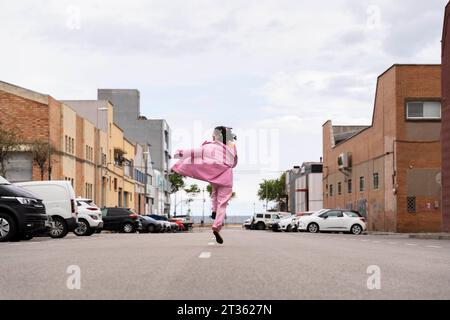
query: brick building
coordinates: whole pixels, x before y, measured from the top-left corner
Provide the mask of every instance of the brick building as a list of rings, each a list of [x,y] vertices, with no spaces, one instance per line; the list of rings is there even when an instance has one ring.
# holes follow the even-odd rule
[[[98,204],[102,206],[116,206],[135,207],[135,192],[134,167],[135,145],[131,142],[124,138],[122,129],[113,122],[113,106],[108,102],[102,102],[101,109],[92,109],[99,114],[95,124],[79,113],[66,102],[58,101],[48,95],[42,94],[7,83],[0,81],[0,122],[3,130],[16,130],[21,138],[21,148],[14,153],[8,166],[6,178],[12,182],[36,180],[41,180],[41,172],[34,162],[30,150],[30,143],[38,140],[45,143],[50,143],[54,149],[51,154],[51,161],[47,162],[44,179],[55,180],[67,180],[71,182],[77,196],[91,198]]]
[[[448,227],[449,222],[443,218],[441,210],[441,145],[440,141],[441,121],[441,65],[394,65],[378,77],[372,121],[371,126],[333,126],[330,120],[323,125],[323,141],[324,171],[323,175],[324,207],[329,208],[335,207],[356,209],[367,218],[369,230],[400,232],[438,232]]]
[[[442,144],[442,199],[443,220],[444,230],[442,231],[450,232],[450,4],[446,5],[443,33],[442,42],[442,92],[443,105],[442,112],[442,134],[441,138]]]

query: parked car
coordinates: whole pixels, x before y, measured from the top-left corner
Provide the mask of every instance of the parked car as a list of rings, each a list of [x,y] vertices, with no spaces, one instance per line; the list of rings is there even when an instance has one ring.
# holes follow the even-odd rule
[[[84,198],[78,198],[76,199],[78,210],[78,227],[73,232],[78,236],[91,236],[93,233],[102,231],[103,226],[102,213],[99,207],[94,204],[93,200]]]
[[[312,233],[316,233],[322,231],[336,231],[347,232],[358,235],[367,229],[366,225],[365,218],[357,212],[355,211],[339,209],[323,209],[310,215],[301,217],[299,221],[299,230],[305,230]]]
[[[248,218],[250,219],[245,220],[243,224],[243,227],[248,230],[252,228],[251,227],[252,218]]]
[[[142,226],[142,232],[145,233],[157,233],[162,231],[164,227],[163,223],[160,221],[156,220],[151,217],[147,216],[139,215],[139,218],[141,222]]]
[[[267,212],[263,213],[257,213],[252,217],[250,229],[263,230],[267,229],[271,229],[273,224],[277,223],[280,219],[280,214],[275,212]]]
[[[183,215],[178,215],[173,218],[176,219],[180,221],[183,225],[184,226],[184,230],[188,231],[188,230],[192,229],[193,223],[192,218],[191,216]]]
[[[164,232],[177,232],[173,230],[175,229],[173,228],[178,228],[176,224],[174,223],[169,222],[167,217],[161,215],[153,214],[148,216],[156,220],[161,221],[164,223],[165,227]]]
[[[35,234],[48,231],[51,226],[51,221],[46,213],[45,206],[39,196],[20,187],[14,185],[0,176],[0,242],[12,240],[30,240]]]
[[[184,231],[186,230],[185,226],[181,220],[176,218],[172,218],[168,220],[171,222],[173,222],[177,224],[179,232],[180,231]]]
[[[288,216],[281,219],[280,220],[278,223],[274,224],[274,226],[278,226],[278,231],[287,231],[285,232],[297,231],[296,220],[296,216],[294,215],[292,216]]]
[[[33,181],[31,182],[24,182],[14,184],[34,193],[42,199],[46,209],[46,213],[52,218],[54,224],[49,233],[50,237],[55,238],[63,238],[70,232],[74,231],[78,227],[77,214],[77,206],[75,202],[75,193],[70,181]]]
[[[132,211],[131,209],[127,208],[106,207],[101,209],[102,213],[103,225],[103,230],[115,231],[127,233],[134,233],[138,231],[142,230],[142,223],[140,222],[139,215]]]
[[[297,213],[294,219],[295,229],[295,230],[300,232],[304,232],[306,230],[300,230],[299,227],[299,223],[300,219],[304,216],[307,216],[312,214],[316,211],[307,211],[305,212],[301,212]]]

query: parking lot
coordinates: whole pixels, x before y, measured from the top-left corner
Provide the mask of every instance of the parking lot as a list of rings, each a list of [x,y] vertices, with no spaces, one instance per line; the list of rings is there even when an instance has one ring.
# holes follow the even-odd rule
[[[197,229],[190,233],[156,234],[95,234],[90,237],[77,237],[71,234],[64,239],[36,238],[30,241],[0,243],[0,299],[382,299],[450,299],[450,240],[418,240],[399,235],[386,236],[366,235],[290,233],[275,233],[268,231],[252,231],[226,227],[223,231],[224,245],[216,244],[210,231]],[[67,284],[74,266],[80,270],[80,289],[70,289]],[[370,266],[379,268],[379,288],[368,288]]]

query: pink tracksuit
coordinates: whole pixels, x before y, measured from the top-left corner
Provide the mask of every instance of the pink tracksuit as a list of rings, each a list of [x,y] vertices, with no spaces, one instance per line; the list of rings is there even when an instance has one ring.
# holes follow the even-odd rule
[[[177,151],[180,156],[179,161],[171,169],[181,175],[208,182],[212,185],[212,211],[216,211],[216,218],[212,228],[220,231],[225,217],[227,204],[232,195],[233,177],[232,169],[236,167],[238,158],[236,148],[234,145],[231,147],[218,141],[204,142],[200,148],[183,150]]]

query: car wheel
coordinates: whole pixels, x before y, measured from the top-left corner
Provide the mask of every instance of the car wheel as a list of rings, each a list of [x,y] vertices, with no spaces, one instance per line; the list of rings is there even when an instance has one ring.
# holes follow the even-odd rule
[[[68,227],[66,223],[63,218],[57,217],[52,217],[52,218],[54,222],[54,227],[51,229],[49,234],[51,238],[61,238],[65,237],[68,233]]]
[[[318,233],[319,231],[319,225],[318,227],[317,223],[311,223],[307,226],[309,227],[307,228],[310,233]]]
[[[292,228],[289,224],[286,228],[286,232],[291,232],[292,230]]]
[[[33,239],[33,235],[31,234],[22,234],[20,238],[20,240],[24,240],[27,241]]]
[[[155,229],[156,230],[154,225],[152,224],[151,223],[148,227],[148,229],[147,229],[149,233],[155,233]]]
[[[80,219],[78,222],[78,226],[74,231],[74,233],[78,236],[85,236],[92,235],[91,230],[89,223],[85,220],[84,219]]]
[[[356,224],[352,226],[350,230],[352,234],[356,235],[360,235],[362,232],[362,227],[358,224]]]
[[[10,216],[6,214],[0,213],[0,242],[3,242],[11,240],[12,238],[16,236],[17,230],[16,224],[13,218]]]
[[[135,231],[135,230],[134,226],[130,223],[125,223],[123,226],[122,231],[125,233],[134,233]]]
[[[292,228],[292,232],[298,232],[298,228],[299,227],[295,226]]]
[[[262,222],[258,222],[256,225],[256,229],[259,230],[265,230],[266,227],[264,223]]]

